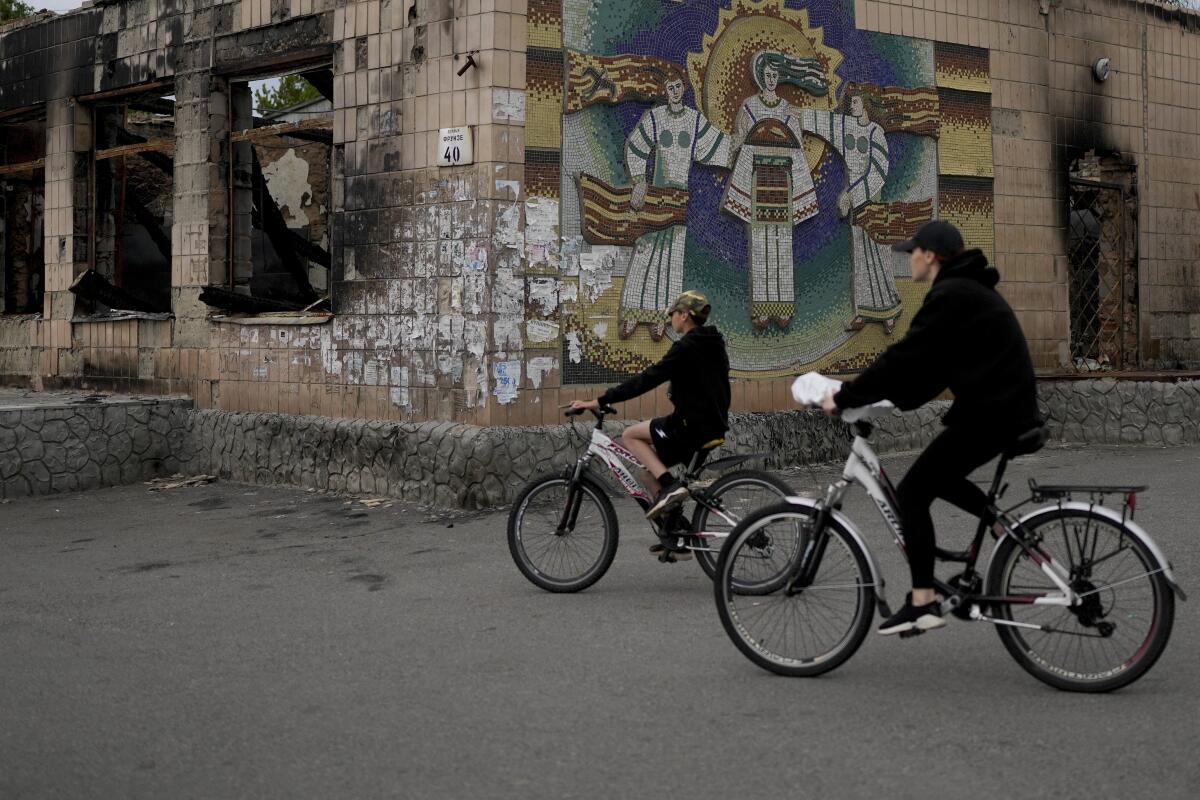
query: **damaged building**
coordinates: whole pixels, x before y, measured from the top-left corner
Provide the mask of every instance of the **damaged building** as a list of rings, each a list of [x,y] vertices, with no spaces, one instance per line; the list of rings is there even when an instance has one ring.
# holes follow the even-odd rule
[[[735,411],[785,408],[789,377],[812,368],[843,375],[860,369],[904,332],[924,293],[887,247],[933,216],[951,220],[998,265],[1041,372],[1126,374],[1200,367],[1200,16],[1172,0],[650,0],[637,6],[615,0],[96,0],[62,16],[45,13],[0,27],[0,383],[190,395],[201,408],[499,425],[556,423],[559,406],[646,367],[671,345],[661,317],[666,298],[684,286],[708,292],[731,351]],[[254,89],[285,78],[303,83],[307,99],[284,108],[260,109]],[[784,124],[739,127],[739,109],[782,98]],[[666,406],[662,393],[631,404],[630,416],[649,416]],[[807,180],[815,198],[803,209],[792,198]],[[691,126],[658,128],[666,114]],[[787,186],[782,202],[760,188]],[[676,78],[684,87],[681,100],[666,88]],[[768,88],[764,64],[783,78]]]

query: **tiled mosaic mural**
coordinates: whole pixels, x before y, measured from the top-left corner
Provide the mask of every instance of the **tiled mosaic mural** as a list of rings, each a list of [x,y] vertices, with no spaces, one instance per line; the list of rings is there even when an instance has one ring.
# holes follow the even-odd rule
[[[530,272],[554,275],[566,285],[561,327],[565,384],[605,382],[654,362],[669,345],[663,311],[683,288],[700,288],[714,300],[713,322],[724,332],[736,374],[774,376],[815,368],[833,371],[858,370],[904,330],[926,289],[911,282],[906,258],[888,248],[934,215],[959,223],[971,244],[993,251],[992,164],[988,52],[976,49],[857,30],[850,0],[529,0],[526,250]]]

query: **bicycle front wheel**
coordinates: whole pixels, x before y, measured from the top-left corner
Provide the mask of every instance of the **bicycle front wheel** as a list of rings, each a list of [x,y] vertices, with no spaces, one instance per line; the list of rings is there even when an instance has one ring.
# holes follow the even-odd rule
[[[580,479],[572,490],[571,479],[560,476],[550,476],[532,481],[518,496],[509,515],[507,533],[510,552],[517,567],[527,579],[544,590],[561,593],[581,591],[598,581],[609,568],[615,556],[618,542],[618,523],[611,503],[601,487],[585,477]]]
[[[692,531],[697,534],[699,548],[695,552],[696,560],[711,580],[717,575],[717,563],[722,546],[738,523],[759,508],[777,504],[793,493],[789,485],[775,475],[757,470],[739,470],[727,474],[718,479],[707,492],[706,502],[698,502],[692,520]],[[794,536],[784,541],[773,542],[772,559],[758,562],[759,569],[751,585],[742,587],[747,590],[766,584],[792,561],[799,545],[798,537]],[[750,579],[750,573],[744,569],[741,579]],[[761,555],[761,548],[756,552]]]
[[[1035,678],[1064,691],[1107,692],[1126,686],[1144,675],[1163,652],[1173,625],[1174,595],[1157,559],[1145,544],[1119,523],[1091,511],[1075,509],[1050,509],[1025,523],[1025,532],[1038,560],[1053,559],[1068,575],[1065,579],[1080,601],[1071,607],[1038,603],[1039,598],[1060,596],[1060,590],[1022,546],[1009,536],[998,544],[988,572],[987,595],[1008,598],[1013,602],[995,603],[994,616],[1017,625],[997,625],[997,632],[1012,657]]]
[[[826,525],[827,542],[810,584],[802,589],[788,591],[789,575],[773,581],[769,591],[748,594],[739,587],[755,580],[753,571],[761,560],[757,553],[765,541],[799,539],[802,548],[814,539],[815,508],[783,503],[757,510],[737,526],[721,551],[714,587],[716,605],[723,627],[738,649],[756,665],[780,675],[812,677],[841,666],[858,648],[867,634],[875,605],[874,584],[868,558],[854,537],[832,518]]]

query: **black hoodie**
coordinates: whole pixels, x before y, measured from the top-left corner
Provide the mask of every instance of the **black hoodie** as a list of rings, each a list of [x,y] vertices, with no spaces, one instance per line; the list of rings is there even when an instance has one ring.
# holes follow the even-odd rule
[[[605,392],[599,399],[605,405],[622,402],[641,395],[670,380],[668,395],[675,408],[669,419],[688,440],[695,442],[721,437],[728,428],[728,411],[731,399],[728,358],[723,337],[714,326],[702,326],[693,329],[674,343],[663,359],[640,374]]]
[[[944,425],[980,427],[1016,435],[1039,423],[1034,372],[1026,340],[1012,310],[995,288],[1000,276],[979,249],[965,251],[942,266],[904,338],[886,350],[877,360],[854,380],[844,384],[834,399],[840,409],[861,407],[887,398],[902,410],[916,409],[949,388],[955,399],[943,419]]]

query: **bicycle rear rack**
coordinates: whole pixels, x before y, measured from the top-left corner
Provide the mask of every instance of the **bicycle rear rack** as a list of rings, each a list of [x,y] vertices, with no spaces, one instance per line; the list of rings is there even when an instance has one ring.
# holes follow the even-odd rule
[[[1072,501],[1076,495],[1086,495],[1089,502],[1095,505],[1103,505],[1105,497],[1109,495],[1124,495],[1123,515],[1132,519],[1136,510],[1138,494],[1147,490],[1149,486],[1143,485],[1076,484],[1044,485],[1037,483],[1036,479],[1029,478],[1029,486],[1033,502],[1057,501]]]

